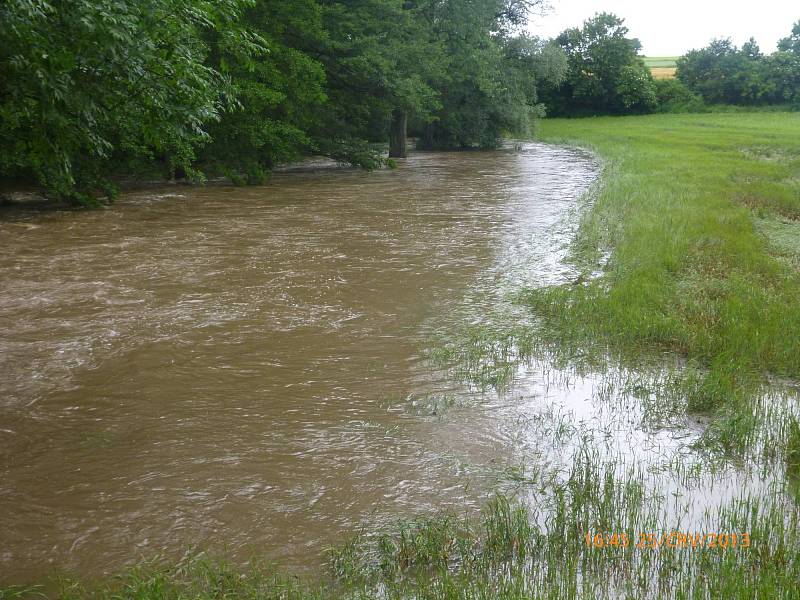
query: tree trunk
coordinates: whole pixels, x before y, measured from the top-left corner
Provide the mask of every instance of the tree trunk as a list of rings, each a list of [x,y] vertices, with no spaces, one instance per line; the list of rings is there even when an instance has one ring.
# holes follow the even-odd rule
[[[405,111],[401,110],[394,110],[392,114],[392,120],[390,129],[389,158],[406,158],[407,154],[406,145],[407,115]]]
[[[425,125],[421,142],[421,149],[428,150],[432,150],[434,145],[434,128],[435,124],[436,123],[432,122],[425,124]]]

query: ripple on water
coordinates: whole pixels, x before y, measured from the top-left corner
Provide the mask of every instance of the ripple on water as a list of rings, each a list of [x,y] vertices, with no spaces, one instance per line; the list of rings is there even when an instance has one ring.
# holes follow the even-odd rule
[[[373,173],[339,170],[278,174],[264,187],[165,188],[128,194],[109,210],[90,212],[29,212],[0,220],[0,321],[0,465],[0,525],[5,537],[0,570],[14,581],[46,575],[53,565],[94,574],[156,552],[179,556],[188,544],[225,548],[242,557],[253,551],[294,567],[318,564],[320,551],[357,523],[443,507],[478,507],[497,478],[497,467],[534,456],[557,471],[567,457],[568,437],[591,431],[610,453],[634,453],[657,464],[684,450],[701,429],[696,423],[653,422],[621,384],[608,391],[608,377],[580,376],[538,362],[518,370],[516,387],[506,394],[482,393],[456,381],[423,359],[431,338],[503,315],[525,317],[506,297],[520,287],[560,284],[577,276],[564,257],[575,229],[574,209],[599,172],[591,156],[572,150],[527,143],[515,151],[415,154],[396,169]]]

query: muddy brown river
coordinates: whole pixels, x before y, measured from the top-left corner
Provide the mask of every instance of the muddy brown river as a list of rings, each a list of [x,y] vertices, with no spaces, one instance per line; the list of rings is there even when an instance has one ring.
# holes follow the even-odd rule
[[[560,283],[575,275],[563,259],[576,220],[569,215],[599,171],[595,160],[580,152],[533,143],[495,152],[415,154],[396,169],[369,173],[343,169],[277,174],[267,186],[250,188],[170,186],[127,194],[108,210],[82,212],[17,209],[0,213],[0,577],[1,583],[24,583],[65,571],[85,577],[114,571],[144,556],[180,557],[189,547],[223,551],[242,561],[254,553],[296,570],[318,566],[323,549],[356,527],[446,507],[463,510],[482,505],[496,469],[514,457],[522,392],[501,394],[472,389],[426,357],[433,342],[488,318],[520,286]]]

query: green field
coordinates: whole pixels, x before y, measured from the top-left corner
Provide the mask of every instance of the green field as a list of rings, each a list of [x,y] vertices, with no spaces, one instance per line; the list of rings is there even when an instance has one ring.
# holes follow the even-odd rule
[[[234,567],[200,557],[169,565],[144,565],[90,590],[67,581],[63,597],[164,599],[195,598],[264,598],[304,600],[314,598],[470,599],[475,598],[796,598],[800,569],[800,426],[795,381],[800,369],[800,114],[749,113],[545,120],[540,128],[543,141],[589,148],[604,161],[602,181],[585,201],[570,258],[582,273],[569,285],[521,292],[519,301],[540,319],[538,327],[478,332],[449,353],[479,367],[479,378],[494,361],[503,367],[547,352],[554,361],[600,372],[634,368],[639,379],[618,383],[649,402],[661,422],[683,423],[689,414],[708,425],[703,443],[659,470],[644,472],[578,429],[574,445],[565,445],[572,464],[565,470],[518,470],[501,474],[499,490],[478,519],[450,514],[424,515],[384,531],[358,531],[327,553],[327,570],[302,581],[258,566]],[[701,489],[721,504],[703,515],[704,531],[748,533],[748,547],[643,550],[614,543],[600,550],[585,542],[586,532],[672,531],[680,528],[684,494]],[[568,435],[556,422],[544,424],[555,438]],[[21,589],[0,592],[3,599],[34,595]]]
[[[651,68],[658,67],[676,67],[676,62],[679,56],[668,56],[666,57],[645,57],[643,58],[645,65]]]
[[[581,329],[569,328],[569,333],[592,339],[604,338],[635,352],[644,347],[677,352],[712,368],[709,378],[730,386],[710,387],[704,402],[716,406],[736,399],[736,382],[768,373],[788,377],[800,377],[800,285],[797,246],[787,242],[800,236],[800,115],[792,113],[753,113],[745,114],[677,115],[545,121],[541,128],[543,139],[590,147],[607,160],[603,188],[583,222],[579,242],[587,261],[604,246],[614,251],[602,282],[577,290],[553,290],[544,306],[570,306],[568,311],[552,313],[562,326],[577,318]]]
[[[676,62],[679,57],[675,56],[669,57],[644,57],[645,66],[649,67],[651,74],[655,79],[670,79],[675,77],[676,73]]]

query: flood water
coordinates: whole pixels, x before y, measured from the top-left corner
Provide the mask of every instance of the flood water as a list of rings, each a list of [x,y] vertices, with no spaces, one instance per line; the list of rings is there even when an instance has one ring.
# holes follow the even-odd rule
[[[478,507],[491,484],[491,466],[510,460],[516,444],[507,407],[520,399],[471,389],[425,358],[433,339],[481,321],[516,287],[564,282],[573,274],[562,258],[574,224],[567,216],[598,173],[593,158],[575,151],[528,144],[496,152],[415,154],[396,169],[370,173],[337,169],[279,174],[264,187],[167,187],[127,194],[108,210],[87,212],[19,210],[1,215],[0,227],[0,580],[7,584],[37,580],[63,570],[83,576],[112,572],[142,556],[178,557],[188,548],[218,549],[243,560],[254,553],[296,570],[318,565],[322,550],[358,525],[446,507]],[[430,400],[444,397],[459,408],[442,417]]]

